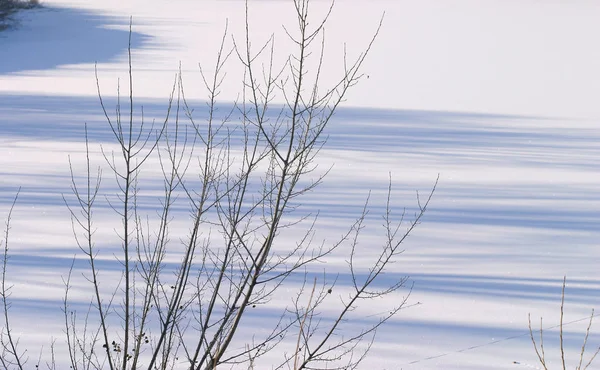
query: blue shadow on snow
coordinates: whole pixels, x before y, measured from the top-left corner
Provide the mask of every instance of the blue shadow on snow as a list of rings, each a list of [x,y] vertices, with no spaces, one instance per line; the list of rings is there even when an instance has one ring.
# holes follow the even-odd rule
[[[33,70],[45,70],[57,68],[62,65],[90,63],[106,63],[114,60],[119,56],[124,55],[128,47],[129,31],[110,28],[112,26],[129,26],[129,18],[104,15],[84,10],[49,6],[45,6],[19,13],[19,26],[0,33],[0,74],[8,74],[17,73]],[[131,36],[131,45],[132,49],[140,48],[152,41],[150,36],[135,31],[135,26]]]

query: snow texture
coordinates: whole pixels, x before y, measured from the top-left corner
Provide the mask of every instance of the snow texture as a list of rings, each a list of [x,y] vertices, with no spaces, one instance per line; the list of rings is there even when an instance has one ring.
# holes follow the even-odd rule
[[[537,367],[527,328],[528,312],[536,324],[544,317],[546,352],[554,369],[558,362],[557,328],[562,278],[567,275],[565,336],[569,366],[577,360],[591,307],[600,308],[600,103],[600,4],[596,1],[412,1],[358,0],[337,2],[327,33],[326,85],[340,67],[344,41],[350,54],[363,49],[385,10],[384,25],[363,70],[367,76],[350,94],[328,130],[330,139],[319,159],[322,168],[335,164],[323,185],[306,199],[306,206],[322,212],[324,227],[319,236],[336,238],[358,213],[368,192],[372,189],[374,213],[381,208],[390,172],[393,180],[395,207],[415,210],[415,190],[425,194],[440,174],[439,187],[423,222],[405,244],[406,249],[389,278],[408,275],[413,288],[408,307],[380,332],[363,369],[516,369]],[[96,95],[95,63],[109,108],[114,106],[117,81],[126,82],[129,17],[133,17],[132,46],[136,103],[152,118],[161,118],[180,62],[189,99],[201,113],[204,97],[197,64],[211,65],[227,18],[231,34],[242,36],[244,9],[243,1],[139,0],[44,0],[43,8],[19,13],[19,27],[0,33],[0,214],[4,219],[18,186],[23,191],[13,217],[9,282],[13,284],[13,325],[34,358],[38,347],[49,345],[51,335],[61,341],[60,301],[64,292],[61,281],[76,250],[61,194],[69,194],[69,155],[76,170],[83,168],[83,123],[88,123],[92,144],[110,139]],[[251,33],[259,41],[276,32],[277,49],[283,56],[289,46],[280,25],[293,21],[290,2],[273,0],[251,1]],[[114,214],[108,209],[97,213],[99,240],[114,241]],[[238,95],[241,71],[231,68],[219,99],[226,105]],[[346,256],[341,253],[328,261],[328,271],[344,270]],[[592,348],[600,343],[599,325],[589,341]],[[360,253],[366,267],[373,252],[366,249]],[[75,299],[87,288],[83,282],[73,290]],[[327,2],[315,1],[315,12],[323,12]],[[102,163],[98,145],[92,148],[96,163]],[[376,227],[365,236],[376,238]]]

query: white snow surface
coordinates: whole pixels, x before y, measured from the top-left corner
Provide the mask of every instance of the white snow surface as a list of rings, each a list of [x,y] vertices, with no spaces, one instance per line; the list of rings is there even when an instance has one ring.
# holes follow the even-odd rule
[[[536,368],[536,357],[528,335],[527,320],[529,312],[536,326],[543,315],[546,353],[552,368],[559,365],[557,328],[562,278],[566,275],[565,342],[569,367],[575,368],[591,309],[600,307],[600,70],[600,3],[596,1],[552,1],[338,0],[327,30],[324,86],[339,76],[345,44],[350,57],[364,49],[385,11],[383,26],[363,69],[365,76],[349,95],[328,129],[329,139],[318,160],[322,168],[334,166],[322,185],[306,198],[306,207],[323,212],[322,238],[337,238],[359,213],[370,190],[374,215],[381,211],[390,174],[393,182],[393,203],[399,214],[403,207],[414,213],[417,189],[423,197],[439,175],[439,185],[422,223],[405,242],[405,251],[388,273],[391,277],[408,276],[412,290],[407,308],[382,329],[361,369],[501,369]],[[110,137],[98,128],[105,121],[96,94],[95,63],[104,97],[114,106],[117,82],[126,90],[129,17],[133,17],[132,49],[135,104],[145,106],[147,117],[161,119],[180,64],[188,98],[201,111],[206,97],[197,67],[212,64],[227,20],[230,33],[241,39],[244,31],[244,2],[207,0],[43,0],[44,7],[20,14],[18,28],[0,32],[0,215],[5,218],[17,188],[22,192],[13,216],[8,281],[13,285],[13,326],[34,362],[42,345],[47,349],[53,336],[62,345],[61,300],[64,293],[62,281],[77,250],[62,194],[69,194],[69,155],[76,171],[84,168],[83,124],[87,122],[91,129],[93,160],[102,163],[98,141],[110,148]],[[257,45],[275,32],[277,60],[290,51],[281,24],[293,25],[293,8],[288,0],[250,0],[250,28]],[[241,71],[232,62],[219,99],[230,104],[239,94]],[[98,239],[114,244],[115,213],[108,209],[97,213]],[[380,231],[376,217],[372,228],[366,230],[359,257],[367,269]],[[343,271],[347,257],[345,249],[332,256],[323,267],[330,272]],[[600,346],[600,326],[588,338],[590,349]],[[90,288],[81,280],[74,289],[74,300]],[[315,16],[323,13],[329,2],[314,0]],[[377,314],[388,305],[365,307],[365,314]],[[271,303],[282,307],[291,302],[283,297]],[[340,295],[349,281],[340,276]],[[255,328],[247,326],[248,339]]]

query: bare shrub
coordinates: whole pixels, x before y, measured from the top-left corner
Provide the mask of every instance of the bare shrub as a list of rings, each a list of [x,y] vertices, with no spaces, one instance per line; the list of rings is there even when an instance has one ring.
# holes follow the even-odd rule
[[[392,183],[388,185],[387,202],[383,215],[382,244],[364,246],[377,252],[377,257],[367,269],[356,260],[360,237],[369,211],[368,200],[344,234],[336,241],[313,242],[320,216],[303,209],[302,199],[322,182],[327,171],[318,171],[315,160],[326,141],[324,131],[349,89],[361,79],[360,69],[378,34],[380,23],[367,47],[354,60],[344,59],[338,81],[325,89],[321,85],[325,28],[334,4],[319,22],[309,19],[309,0],[294,0],[297,30],[285,29],[296,49],[279,68],[274,65],[274,37],[254,49],[251,44],[247,2],[245,36],[227,48],[228,33],[225,29],[212,74],[199,69],[208,95],[206,113],[199,120],[185,97],[181,72],[177,75],[164,121],[148,123],[134,104],[131,47],[129,51],[128,112],[119,102],[114,116],[107,109],[96,73],[100,103],[118,149],[102,148],[105,164],[118,189],[116,194],[105,199],[120,220],[120,251],[115,256],[119,276],[114,283],[107,281],[100,263],[103,251],[95,234],[94,212],[102,201],[103,169],[93,167],[86,126],[86,170],[81,178],[70,165],[73,195],[64,199],[71,213],[75,238],[81,254],[87,259],[91,302],[87,312],[76,312],[70,297],[74,277],[72,271],[65,277],[64,328],[70,366],[74,369],[178,369],[253,368],[267,353],[273,369],[355,368],[366,356],[378,328],[400,312],[411,290],[399,293],[407,278],[383,278],[385,273],[403,250],[402,244],[417,225],[428,206],[436,185],[417,205],[415,215],[395,214],[392,209]],[[229,59],[239,62],[245,68],[239,100],[225,110],[217,101]],[[351,323],[352,313],[384,296],[397,297],[392,306],[382,306],[383,313],[356,326]],[[13,339],[5,302],[4,362],[22,370],[25,360],[19,356],[17,340]],[[333,252],[347,256],[347,285],[344,294],[337,274],[328,274],[321,265]],[[145,190],[155,187],[161,195],[147,213]],[[143,171],[149,171],[160,166],[160,184],[145,179]],[[177,235],[171,228],[174,222],[187,222],[187,235]],[[291,230],[304,229],[303,234],[291,243],[281,238]],[[289,299],[287,306],[270,308],[269,303],[280,296]],[[48,368],[56,368],[54,344]],[[272,104],[274,99],[284,97],[284,105]]]

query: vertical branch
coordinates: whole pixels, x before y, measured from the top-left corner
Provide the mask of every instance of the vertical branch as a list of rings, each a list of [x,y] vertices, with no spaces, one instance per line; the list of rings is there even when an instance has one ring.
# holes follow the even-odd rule
[[[541,345],[540,343],[540,348],[539,350],[534,336],[531,321],[531,316],[532,315],[528,314],[528,326],[529,330],[530,338],[534,347],[536,354],[540,363],[544,368],[544,370],[548,370],[548,369],[545,362],[545,357],[543,343],[543,323],[541,318],[540,321],[540,337]]]
[[[128,357],[127,356],[129,348],[129,339],[131,319],[130,315],[131,305],[131,281],[131,273],[129,251],[129,244],[130,240],[129,233],[129,200],[131,188],[132,175],[133,175],[131,162],[132,156],[133,124],[133,83],[132,66],[131,49],[132,27],[132,17],[130,17],[129,39],[128,46],[128,65],[129,87],[129,97],[130,105],[128,142],[127,149],[123,148],[124,159],[126,168],[125,171],[123,209],[123,226],[124,230],[123,239],[125,286],[125,300],[124,305],[125,312],[123,320],[124,322],[124,330],[122,370],[126,370]]]
[[[586,331],[580,354],[580,360],[578,365],[576,369],[581,370],[584,356],[586,349],[589,335],[592,324],[593,319],[595,315],[595,311],[593,308],[591,312],[590,320],[587,326]],[[600,345],[583,369],[587,369],[589,366],[594,360],[597,355],[600,351]]]
[[[76,258],[74,257],[66,279],[62,278],[65,289],[65,294],[63,298],[63,302],[62,309],[64,317],[64,321],[65,333],[67,345],[67,349],[69,353],[70,368],[74,370],[78,370],[77,361],[77,353],[75,345],[75,341],[77,340],[77,335],[75,325],[73,321],[69,321],[69,316],[74,316],[74,312],[70,311],[68,303],[69,292],[71,287],[71,278]],[[52,355],[54,355],[54,345],[51,347],[52,351]]]
[[[564,305],[565,293],[566,280],[566,276],[564,276],[563,281],[561,293],[560,317],[559,329],[560,345],[560,346],[562,366],[563,370],[566,370],[564,347],[563,332]]]
[[[294,361],[293,370],[298,369],[298,364],[299,364],[298,360],[300,351],[300,346],[301,340],[305,335],[305,327],[307,318],[312,309],[312,302],[314,295],[316,287],[317,280],[315,276],[312,291],[311,289],[310,297],[300,324],[299,329],[296,345],[294,356]]]
[[[18,339],[13,339],[12,330],[10,322],[9,311],[11,305],[8,300],[12,286],[7,286],[6,280],[9,244],[9,233],[13,210],[20,194],[21,188],[19,188],[10,207],[5,225],[4,234],[4,242],[2,266],[2,275],[0,292],[0,296],[2,300],[3,313],[6,333],[3,330],[0,334],[0,341],[4,351],[14,358],[14,360],[5,359],[4,355],[0,356],[0,357],[5,368],[7,364],[16,365],[19,370],[23,370],[23,365],[27,362],[22,359],[25,353],[21,354],[18,353]],[[4,338],[5,334],[8,341],[8,343],[5,342]]]
[[[115,177],[120,192],[117,197],[121,203],[120,208],[108,202],[111,208],[118,214],[122,221],[122,233],[121,237],[123,254],[122,265],[123,279],[115,289],[115,295],[121,286],[123,293],[122,307],[123,343],[110,342],[117,349],[114,362],[120,365],[111,365],[111,370],[116,366],[124,370],[128,367],[127,362],[133,358],[130,352],[133,331],[137,330],[136,321],[137,313],[135,295],[135,273],[138,266],[133,258],[135,254],[135,240],[143,231],[140,224],[137,210],[138,178],[142,167],[154,152],[166,130],[171,108],[172,96],[171,94],[165,120],[155,132],[153,123],[148,129],[144,120],[143,107],[141,113],[141,121],[137,126],[134,121],[132,55],[132,23],[130,19],[130,29],[128,51],[129,101],[130,105],[129,120],[126,128],[122,125],[120,103],[117,104],[116,123],[111,120],[106,110],[100,90],[97,74],[96,74],[98,97],[107,122],[114,136],[118,143],[122,158],[123,169],[118,167],[113,153],[110,157],[102,150],[104,158]],[[110,365],[109,341],[105,334],[105,342],[103,346],[107,351]],[[89,260],[95,258],[90,248]],[[156,138],[150,138],[154,133]]]
[[[102,171],[98,168],[94,185],[92,181],[89,140],[87,124],[84,125],[85,135],[86,171],[86,183],[84,193],[82,194],[75,180],[75,175],[70,158],[69,160],[71,181],[71,189],[79,206],[82,219],[78,215],[63,196],[63,199],[70,213],[73,233],[77,244],[79,248],[87,258],[90,266],[91,278],[88,279],[92,284],[95,303],[100,323],[100,327],[103,338],[109,369],[114,370],[113,360],[108,348],[108,326],[106,322],[107,314],[101,294],[98,278],[98,270],[96,265],[95,244],[93,237],[94,232],[93,219],[93,207],[101,185]],[[76,225],[80,227],[83,231],[85,241],[81,241],[76,230]],[[65,312],[67,309],[67,301],[69,286],[67,281],[64,306]]]

